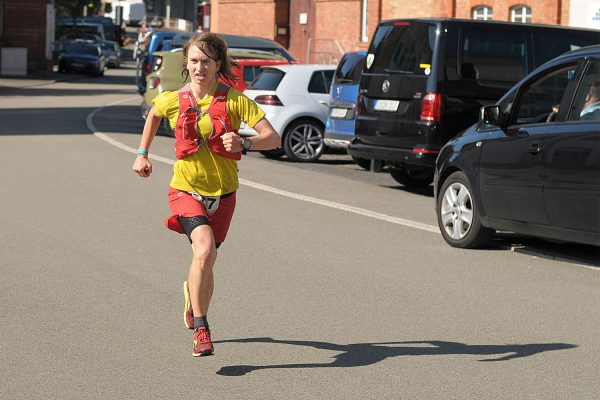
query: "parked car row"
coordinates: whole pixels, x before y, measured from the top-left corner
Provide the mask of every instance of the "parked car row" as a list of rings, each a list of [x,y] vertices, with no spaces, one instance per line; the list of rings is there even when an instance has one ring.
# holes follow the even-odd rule
[[[407,187],[427,186],[432,182],[435,161],[443,145],[450,139],[477,121],[478,112],[481,106],[493,104],[517,82],[537,67],[566,51],[600,43],[600,31],[554,26],[451,19],[400,19],[380,22],[371,42],[360,82],[355,133],[356,137],[348,150],[351,156],[375,160],[375,170],[387,170],[395,180]]]
[[[330,146],[343,145],[345,139],[332,129],[355,119],[353,140],[348,149],[356,163],[366,168],[371,163],[376,170],[387,169],[395,180],[407,187],[428,185],[433,179],[437,219],[444,239],[454,247],[473,248],[488,245],[497,230],[600,246],[600,45],[600,32],[592,30],[451,20],[397,20],[382,22],[375,33],[358,84],[358,93],[340,101],[343,91],[334,81],[329,119],[324,141]],[[336,77],[340,76],[347,59],[341,59]],[[352,99],[357,99],[356,112],[351,111]]]
[[[139,60],[136,75],[136,80],[138,88],[138,92],[143,96],[147,88],[147,75],[151,73],[156,66],[154,60],[157,52],[164,51],[168,51],[181,48],[194,33],[163,29],[150,32],[146,37],[143,42],[138,44],[140,51],[136,53]],[[276,42],[268,39],[229,34],[223,34],[221,35],[226,42],[230,51],[239,52],[237,53],[253,51],[257,54],[257,59],[264,58],[259,56],[260,53],[273,56],[277,59],[284,59],[286,63],[296,63],[297,61],[286,49]]]
[[[113,24],[111,18],[101,17],[80,17],[75,19],[71,18],[59,18],[56,27],[56,39],[53,43],[53,61],[58,65],[58,72],[79,72],[102,77],[106,68],[119,68],[121,63],[121,51],[119,42],[110,39],[119,39],[118,31]]]
[[[328,146],[346,148],[357,165],[376,171],[388,171],[395,180],[407,187],[428,186],[433,180],[437,218],[444,239],[452,246],[467,248],[486,246],[498,230],[600,246],[600,45],[600,31],[445,19],[382,21],[377,29],[368,52],[346,53],[338,65],[264,65],[244,93],[259,104],[282,137],[282,148],[261,153],[270,159],[285,156],[294,161],[309,162],[316,161]],[[164,63],[177,52],[155,53],[158,64]],[[243,125],[239,131],[242,136],[251,136],[257,133]],[[156,81],[148,80],[148,87],[163,83],[160,75]],[[178,74],[183,65],[179,51]]]

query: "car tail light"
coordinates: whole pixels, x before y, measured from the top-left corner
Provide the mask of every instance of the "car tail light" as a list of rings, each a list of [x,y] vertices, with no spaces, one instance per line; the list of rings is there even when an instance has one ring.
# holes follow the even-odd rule
[[[359,93],[358,92],[355,107],[355,116],[358,115],[360,104],[361,98],[361,94]]]
[[[148,85],[149,89],[153,89],[159,86],[161,81],[159,77],[150,79]]]
[[[153,71],[154,69],[154,71],[159,70],[162,64],[162,59],[161,57],[157,57],[154,63]]]
[[[423,122],[427,122],[434,123],[439,122],[441,113],[441,95],[438,93],[427,93],[423,98],[421,104],[420,120]]]
[[[256,103],[266,105],[279,106],[283,106],[283,104],[280,100],[276,95],[258,95],[254,100]]]
[[[150,73],[151,71],[151,65],[147,64],[146,63],[144,70],[145,68],[146,73]]]
[[[429,146],[421,145],[416,145],[412,150],[413,153],[424,154],[437,154],[441,151],[438,149],[434,149],[427,147]]]

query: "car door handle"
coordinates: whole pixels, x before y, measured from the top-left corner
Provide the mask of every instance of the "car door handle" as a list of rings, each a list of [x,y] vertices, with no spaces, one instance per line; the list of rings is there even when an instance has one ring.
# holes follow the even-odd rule
[[[535,155],[541,152],[542,151],[542,147],[540,145],[536,144],[532,144],[529,148],[528,151],[530,154]]]

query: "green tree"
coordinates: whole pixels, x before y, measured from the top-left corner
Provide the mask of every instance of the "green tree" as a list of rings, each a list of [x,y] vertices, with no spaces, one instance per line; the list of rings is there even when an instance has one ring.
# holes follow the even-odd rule
[[[96,15],[100,8],[100,0],[55,0],[56,14],[58,16],[69,16],[75,18],[79,16],[83,15],[83,9],[87,4],[88,10],[87,12],[88,16],[92,15]]]

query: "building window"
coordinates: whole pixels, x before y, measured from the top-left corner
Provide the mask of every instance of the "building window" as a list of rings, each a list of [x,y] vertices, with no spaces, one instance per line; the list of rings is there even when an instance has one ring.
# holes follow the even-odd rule
[[[512,22],[527,23],[531,23],[532,12],[530,7],[524,6],[515,6],[510,9],[511,20]]]
[[[486,6],[481,6],[473,8],[472,13],[472,18],[476,20],[492,20],[493,16],[492,7]]]

